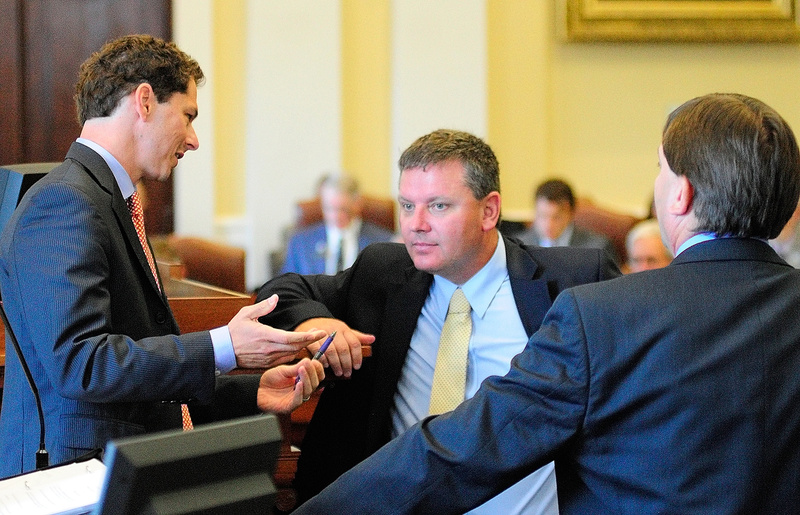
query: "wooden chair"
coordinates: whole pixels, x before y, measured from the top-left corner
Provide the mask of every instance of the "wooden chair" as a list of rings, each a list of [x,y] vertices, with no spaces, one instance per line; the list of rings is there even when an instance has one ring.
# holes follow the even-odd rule
[[[627,261],[627,253],[625,239],[628,232],[641,219],[631,215],[617,212],[598,206],[588,199],[581,198],[577,200],[575,214],[575,225],[604,235],[611,239],[623,264]]]
[[[363,194],[362,199],[362,218],[367,221],[371,222],[388,230],[394,232],[396,228],[395,211],[395,201],[389,198],[367,196]],[[316,197],[298,202],[295,220],[295,228],[297,229],[311,225],[322,221],[322,214],[320,198]]]
[[[170,235],[167,240],[167,245],[181,263],[185,266],[187,278],[237,292],[246,292],[245,269],[245,262],[246,254],[244,249],[201,238]]]

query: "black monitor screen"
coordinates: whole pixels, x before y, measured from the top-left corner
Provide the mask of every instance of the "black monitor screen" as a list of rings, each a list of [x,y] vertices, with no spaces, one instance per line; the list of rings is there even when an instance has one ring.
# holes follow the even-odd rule
[[[4,228],[25,192],[39,179],[51,170],[60,164],[56,162],[36,163],[9,165],[0,167],[0,232]]]
[[[272,477],[281,442],[279,423],[275,415],[260,415],[200,426],[190,431],[175,430],[116,440],[108,443],[104,460],[107,467],[105,480],[96,514],[184,514],[192,513],[215,514],[238,514],[271,513],[276,493]]]

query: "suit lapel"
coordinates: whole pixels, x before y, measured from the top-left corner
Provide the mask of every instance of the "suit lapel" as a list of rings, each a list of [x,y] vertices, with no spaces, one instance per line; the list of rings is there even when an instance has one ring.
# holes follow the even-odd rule
[[[73,143],[66,157],[70,158],[80,163],[90,176],[109,194],[111,201],[111,207],[117,220],[118,226],[123,237],[133,251],[140,266],[143,270],[151,285],[163,299],[163,292],[159,289],[151,270],[132,220],[130,212],[111,171],[101,156],[92,150],[79,143]]]
[[[546,280],[534,278],[538,265],[526,251],[518,244],[504,237],[507,264],[512,290],[520,317],[526,332],[529,338],[538,329],[546,313],[552,305]]]

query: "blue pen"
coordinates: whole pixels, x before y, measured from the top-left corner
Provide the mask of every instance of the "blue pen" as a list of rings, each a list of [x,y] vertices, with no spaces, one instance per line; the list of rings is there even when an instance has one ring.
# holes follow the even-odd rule
[[[337,331],[333,331],[324,342],[318,351],[314,355],[311,360],[319,360],[324,353],[332,342],[336,335]],[[295,384],[297,384],[300,380],[299,374],[296,379]]]
[[[312,360],[319,360],[332,342],[334,338],[338,331],[333,331],[328,337],[317,352],[316,352],[312,358]]]

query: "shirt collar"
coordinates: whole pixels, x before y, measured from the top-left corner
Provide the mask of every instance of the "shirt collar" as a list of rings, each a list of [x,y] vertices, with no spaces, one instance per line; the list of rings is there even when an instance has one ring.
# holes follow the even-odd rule
[[[696,234],[685,241],[678,249],[674,257],[676,257],[685,250],[692,246],[696,245],[696,244],[715,239],[717,239],[716,235],[712,233],[700,233]]]
[[[118,160],[108,151],[100,145],[86,138],[78,137],[77,142],[89,147],[100,155],[109,167],[119,187],[123,197],[126,199],[132,195],[136,189],[132,182],[130,177]]]
[[[489,261],[474,276],[464,283],[461,287],[472,309],[479,318],[483,318],[491,303],[508,275],[506,256],[506,251],[503,238],[499,236],[496,249]],[[446,279],[434,274],[435,287],[439,288],[449,299],[458,286]]]
[[[325,225],[327,238],[331,241],[337,241],[342,238],[347,237],[352,238],[357,236],[360,232],[362,221],[360,218],[354,218],[347,227],[340,229],[335,226],[331,226]]]

